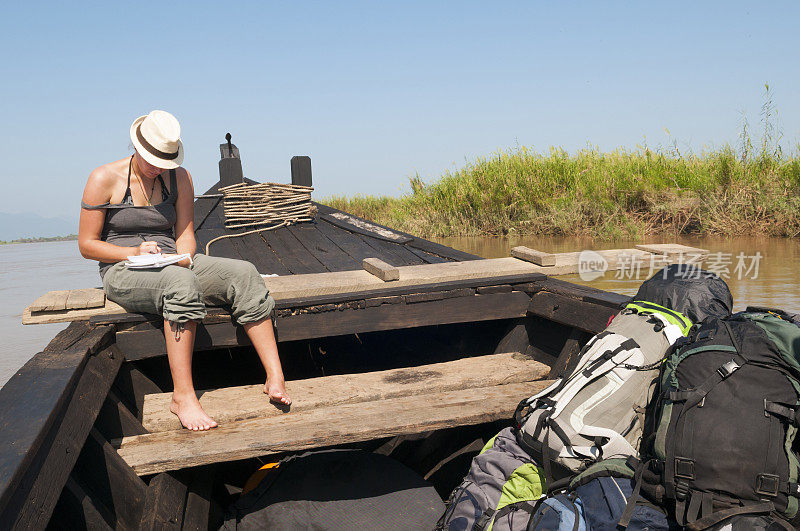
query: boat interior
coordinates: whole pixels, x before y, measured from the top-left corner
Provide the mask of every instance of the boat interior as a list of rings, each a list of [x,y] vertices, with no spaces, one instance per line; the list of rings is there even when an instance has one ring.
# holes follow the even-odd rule
[[[1,447],[11,449],[0,460],[0,516],[15,527],[59,527],[64,521],[88,528],[217,528],[227,506],[237,499],[256,470],[289,454],[323,448],[360,448],[390,456],[426,478],[444,499],[465,475],[470,461],[492,435],[508,424],[519,401],[538,392],[566,370],[587,339],[604,328],[628,297],[558,280],[553,275],[577,272],[578,253],[549,254],[521,248],[507,258],[488,260],[385,227],[317,203],[313,221],[257,232],[227,228],[221,187],[245,181],[236,146],[222,144],[219,182],[195,200],[195,226],[199,250],[221,235],[240,235],[215,241],[210,247],[212,254],[251,260],[264,278],[276,301],[275,330],[288,389],[295,401],[290,408],[270,403],[262,391],[265,374],[250,342],[224,309],[213,309],[198,328],[193,366],[194,381],[205,409],[221,423],[207,434],[183,430],[169,410],[171,383],[160,316],[127,313],[94,289],[46,293],[24,311],[25,323],[71,322],[42,352],[36,354],[0,391]],[[677,253],[702,254],[702,250],[667,244],[604,252],[610,268],[620,267],[623,252],[670,261]],[[296,156],[291,163],[292,183],[311,186],[310,158]]]

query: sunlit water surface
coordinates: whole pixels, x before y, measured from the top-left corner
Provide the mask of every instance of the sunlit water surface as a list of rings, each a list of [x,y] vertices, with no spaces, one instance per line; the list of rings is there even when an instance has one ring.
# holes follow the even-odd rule
[[[776,307],[800,312],[800,240],[768,238],[715,238],[663,237],[644,242],[620,241],[599,243],[572,238],[471,238],[440,238],[437,242],[488,258],[509,256],[511,247],[522,245],[545,252],[568,252],[592,249],[633,248],[636,243],[678,243],[709,250],[714,265],[729,285],[734,298],[734,310],[745,309],[748,305]],[[634,278],[618,278],[623,272],[608,271],[599,279],[587,282],[574,275],[559,276],[561,279],[633,296],[649,271],[649,264],[643,265],[639,279],[635,278],[630,268],[623,274]],[[735,270],[740,261],[745,268],[740,271]]]
[[[0,385],[4,384],[33,354],[42,350],[57,332],[65,328],[66,324],[28,325],[24,327],[21,323],[22,310],[39,296],[51,290],[73,289],[100,286],[97,262],[91,262],[81,257],[78,251],[76,241],[0,245],[0,318]]]

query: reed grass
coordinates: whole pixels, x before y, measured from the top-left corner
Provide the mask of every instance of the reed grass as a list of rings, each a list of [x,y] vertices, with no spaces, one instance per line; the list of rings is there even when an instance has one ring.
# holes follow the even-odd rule
[[[544,154],[523,146],[478,158],[426,185],[417,174],[408,180],[412,191],[400,197],[339,196],[323,199],[322,203],[421,237],[521,235],[556,235],[589,237],[601,239],[638,239],[655,234],[761,235],[792,237],[800,236],[800,153],[786,155],[779,146],[780,136],[769,115],[775,114],[768,86],[762,112],[763,138],[754,149],[747,122],[743,121],[739,147],[728,146],[697,155],[680,153],[677,149],[662,150],[639,148],[630,152],[622,149],[607,153],[591,148],[572,153],[553,147]]]
[[[545,154],[521,147],[479,158],[456,171],[447,172],[432,184],[424,184],[417,175],[410,179],[411,192],[400,197],[373,196],[333,197],[322,199],[323,203],[391,227],[425,237],[467,235],[551,235],[584,236],[605,239],[637,239],[657,233],[730,235],[761,235],[794,237],[800,234],[800,157],[769,154],[752,159],[744,158],[729,147],[699,155],[678,155],[642,149],[630,152],[620,149],[610,153],[587,149],[571,154],[555,148]]]

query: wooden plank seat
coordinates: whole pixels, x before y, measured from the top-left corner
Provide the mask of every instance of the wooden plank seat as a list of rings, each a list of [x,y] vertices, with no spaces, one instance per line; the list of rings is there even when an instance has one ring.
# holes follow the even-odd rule
[[[542,274],[559,275],[577,273],[581,252],[555,253],[555,266],[541,266],[513,257],[401,266],[397,268],[399,279],[391,282],[393,288],[402,288],[408,293],[425,286],[466,280],[487,281],[505,276]],[[283,301],[300,301],[323,296],[337,297],[356,293],[363,297],[386,290],[386,282],[362,269],[354,270],[266,277],[265,282],[277,304]],[[111,315],[125,313],[125,309],[110,301],[106,301],[102,306],[79,308],[62,308],[60,302],[68,300],[63,296],[51,296],[45,296],[45,304],[34,304],[23,310],[23,324],[51,323],[84,320],[101,315]],[[616,249],[596,252],[607,262],[609,271],[626,267],[633,258],[644,263],[657,259],[664,261],[676,259],[678,255],[672,254],[658,255],[639,249]],[[694,254],[703,257],[704,250],[681,246],[681,256],[685,257]],[[102,292],[94,290],[91,304],[96,304]],[[676,249],[675,244],[662,244],[670,249]],[[91,290],[83,290],[87,299]]]
[[[510,417],[520,400],[539,391],[551,382],[543,379],[551,368],[517,352],[459,359],[451,362],[367,373],[331,376],[288,382],[287,386],[295,401],[288,410],[269,404],[259,385],[206,391],[199,397],[206,410],[221,423],[218,428],[202,433],[179,429],[168,411],[169,394],[146,395],[143,423],[154,432],[125,438],[116,442],[120,456],[140,475],[149,474],[212,463],[361,441],[390,436],[493,421]]]

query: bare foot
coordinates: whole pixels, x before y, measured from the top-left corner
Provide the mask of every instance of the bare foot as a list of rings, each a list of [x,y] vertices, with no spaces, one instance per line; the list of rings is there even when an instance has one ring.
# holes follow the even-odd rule
[[[186,397],[176,397],[173,393],[170,409],[171,412],[177,415],[182,425],[186,428],[193,431],[204,431],[218,426],[218,423],[206,414],[202,408],[198,400],[194,394]]]
[[[281,404],[290,405],[292,401],[285,388],[284,382],[272,384],[268,381],[264,385],[263,392],[269,396],[270,400]]]

